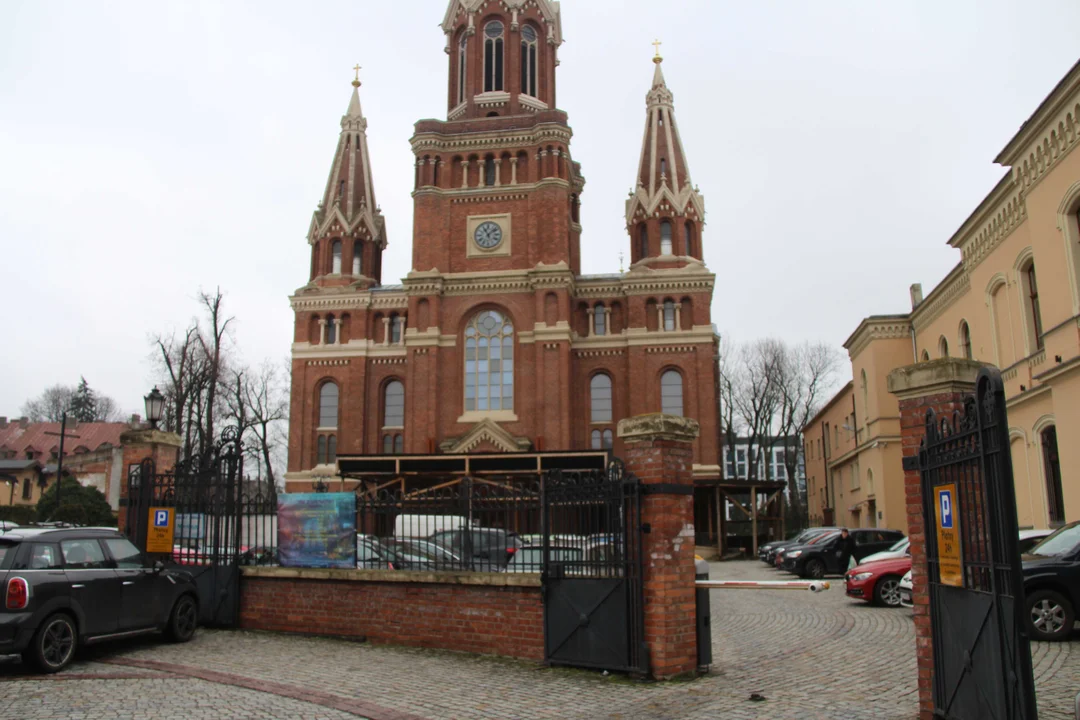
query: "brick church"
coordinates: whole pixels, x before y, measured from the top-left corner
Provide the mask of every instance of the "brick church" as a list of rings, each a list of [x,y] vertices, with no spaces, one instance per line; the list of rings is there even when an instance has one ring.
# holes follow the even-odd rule
[[[383,281],[381,258],[390,234],[375,197],[375,175],[369,161],[367,127],[356,80],[323,192],[308,229],[311,258],[309,280],[289,299],[295,312],[287,489],[299,492],[335,475],[336,455],[514,452],[611,448],[617,457],[623,448],[615,430],[620,418],[663,411],[696,419],[702,431],[694,449],[694,476],[702,485],[718,480],[717,338],[709,315],[715,277],[703,263],[704,200],[692,179],[659,55],[654,58],[638,171],[625,206],[626,242],[610,248],[612,258],[629,247],[627,271],[583,276],[580,267],[580,206],[586,181],[572,153],[568,115],[556,105],[556,71],[562,37],[559,4],[550,0],[451,0],[443,22],[448,81],[445,119],[420,119],[411,140],[415,163],[412,269],[399,285]]]

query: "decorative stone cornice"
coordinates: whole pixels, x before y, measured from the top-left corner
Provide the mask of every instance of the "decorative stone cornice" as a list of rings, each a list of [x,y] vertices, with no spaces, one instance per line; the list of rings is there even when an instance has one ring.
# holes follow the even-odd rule
[[[659,413],[654,413],[627,418],[619,421],[617,427],[617,435],[626,442],[639,442],[655,440],[677,440],[687,442],[693,442],[699,435],[699,423],[690,418]]]
[[[1005,175],[949,240],[950,245],[961,250],[963,264],[969,272],[994,250],[1009,234],[1027,218],[1026,202],[1021,191],[1011,175]]]
[[[874,316],[864,319],[842,346],[849,351],[849,357],[853,359],[867,347],[873,340],[888,339],[909,338],[911,330],[910,319],[908,315],[891,315],[887,316]]]
[[[966,294],[970,289],[970,276],[962,263],[955,267],[946,278],[933,289],[931,293],[911,314],[911,323],[917,332],[927,327],[939,317],[959,298]]]
[[[350,364],[350,359],[346,358],[341,359],[333,359],[311,360],[307,361],[306,366],[311,367],[323,367],[346,366]]]
[[[505,452],[521,452],[528,451],[533,445],[528,438],[513,435],[489,418],[484,418],[462,436],[450,438],[440,443],[440,450],[445,453],[452,454],[458,454],[467,453],[479,446],[482,442],[487,442]]]
[[[418,156],[436,154],[449,155],[475,153],[488,153],[500,148],[513,149],[532,147],[551,142],[558,142],[567,146],[572,138],[573,132],[568,126],[557,122],[542,121],[524,130],[518,128],[471,133],[465,136],[445,134],[429,131],[419,132],[409,140],[414,154]],[[445,162],[450,158],[442,158]]]
[[[606,349],[587,350],[579,349],[575,349],[575,355],[582,358],[589,357],[601,357],[623,355],[626,353],[623,349],[615,348],[610,348]]]
[[[943,358],[897,368],[890,372],[887,378],[888,391],[901,400],[950,392],[970,392],[974,389],[977,376],[983,364],[976,361],[957,358]]]

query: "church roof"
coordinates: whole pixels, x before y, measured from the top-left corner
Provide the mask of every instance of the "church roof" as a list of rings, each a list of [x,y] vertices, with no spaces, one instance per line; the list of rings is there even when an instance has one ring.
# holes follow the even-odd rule
[[[14,451],[18,457],[24,457],[27,450],[47,455],[59,449],[60,423],[30,423],[24,426],[17,422],[12,422],[0,430],[0,449],[6,452]],[[130,424],[122,422],[118,423],[98,422],[76,424],[69,422],[66,429],[68,437],[65,441],[65,456],[78,450],[82,452],[93,451],[107,447],[120,447],[120,434],[132,428]]]

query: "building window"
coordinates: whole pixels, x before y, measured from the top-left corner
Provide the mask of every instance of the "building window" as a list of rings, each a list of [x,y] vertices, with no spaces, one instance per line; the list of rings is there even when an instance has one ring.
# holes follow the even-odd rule
[[[661,175],[666,174],[666,161],[663,157],[660,160],[660,171]]]
[[[362,274],[362,241],[356,240],[358,241],[354,241],[352,261],[352,273],[354,276]]]
[[[694,246],[693,235],[693,228],[691,223],[687,222],[684,225],[685,253],[694,257],[697,254]]]
[[[337,340],[337,326],[335,317],[332,315],[328,315],[325,320],[326,326],[325,340],[327,344],[335,344]]]
[[[332,244],[332,263],[331,274],[340,274],[342,267],[342,246],[341,241],[335,240]]]
[[[647,229],[646,225],[643,224],[639,226],[639,259],[642,259],[648,256],[648,242]]]
[[[945,358],[949,357],[949,350],[948,343],[947,339],[942,335],[939,340],[939,353],[940,357]]]
[[[865,369],[861,369],[860,374],[861,394],[863,403],[864,417],[869,417],[868,402],[868,383]]]
[[[458,104],[464,103],[466,95],[466,87],[467,45],[467,36],[463,33],[459,42],[458,57]]]
[[[524,25],[521,31],[521,92],[530,96],[537,97],[537,31],[530,25]]]
[[[399,433],[400,434],[387,434],[383,436],[383,454],[403,454],[403,435]]]
[[[673,331],[676,329],[675,324],[675,311],[674,302],[671,300],[664,300],[663,309],[664,331]]]
[[[740,448],[736,450],[736,477],[741,479],[747,477],[747,453],[745,448]]]
[[[931,359],[930,358],[928,351],[924,349],[923,353],[922,354],[922,360],[923,362],[927,362]]]
[[[392,314],[390,318],[390,344],[401,344],[401,333],[402,317],[396,314]]]
[[[327,453],[327,463],[336,463],[336,435],[329,435],[327,439],[327,444],[328,448]]]
[[[611,449],[613,446],[613,435],[612,430],[608,429],[602,430],[598,429],[594,429],[591,434],[591,449],[600,450]]]
[[[386,384],[384,391],[384,412],[383,427],[404,427],[404,413],[405,397],[403,384],[400,381],[394,380]]]
[[[22,493],[22,497],[24,500],[28,500],[32,499],[32,485],[31,480],[27,478],[23,482]]]
[[[502,22],[496,20],[487,24],[484,29],[485,39],[484,92],[503,91],[503,41],[504,27]]]
[[[606,325],[606,314],[605,307],[602,303],[595,305],[593,314],[594,322],[594,334],[599,335],[605,335],[607,330]]]
[[[1044,463],[1044,470],[1046,485],[1049,523],[1054,524],[1061,524],[1065,522],[1065,513],[1062,486],[1061,471],[1058,452],[1058,446],[1055,426],[1051,426],[1042,431],[1041,435]]]
[[[661,411],[666,414],[683,416],[683,380],[681,374],[674,370],[668,370],[661,375]]]
[[[323,384],[320,389],[319,402],[319,428],[336,428],[338,425],[338,409],[339,393],[338,386],[333,382],[328,382]]]
[[[1029,330],[1029,352],[1033,353],[1043,348],[1042,327],[1038,290],[1034,263],[1030,262],[1023,271],[1023,282],[1026,301],[1026,313],[1031,326]]]
[[[968,324],[966,321],[962,321],[960,327],[960,332],[959,336],[960,340],[962,356],[966,359],[973,359],[970,329]]]
[[[484,180],[485,186],[495,186],[495,161],[494,157],[490,156],[485,159]]]
[[[486,310],[475,315],[465,330],[465,411],[513,410],[513,327],[511,321],[496,310]]]
[[[327,454],[327,439],[325,435],[319,435],[317,443],[317,464],[321,465],[326,463]]]
[[[672,255],[672,232],[671,223],[665,220],[660,223],[661,239],[661,255]]]
[[[590,385],[591,423],[611,423],[613,415],[612,381],[608,374],[598,373],[591,378]]]

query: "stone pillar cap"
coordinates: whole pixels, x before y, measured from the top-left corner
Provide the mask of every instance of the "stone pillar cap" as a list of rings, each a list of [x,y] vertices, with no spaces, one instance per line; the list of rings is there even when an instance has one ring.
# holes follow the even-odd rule
[[[618,437],[630,442],[657,439],[677,440],[691,442],[699,436],[699,423],[691,418],[660,413],[653,413],[627,418],[619,421],[617,429]]]
[[[887,381],[888,391],[901,399],[950,392],[970,392],[974,388],[978,372],[985,365],[977,361],[957,358],[943,358],[935,360],[922,362],[897,368],[888,374]]]
[[[182,445],[182,439],[178,434],[149,428],[142,428],[125,431],[120,436],[121,445],[146,444],[155,444],[179,447]]]

